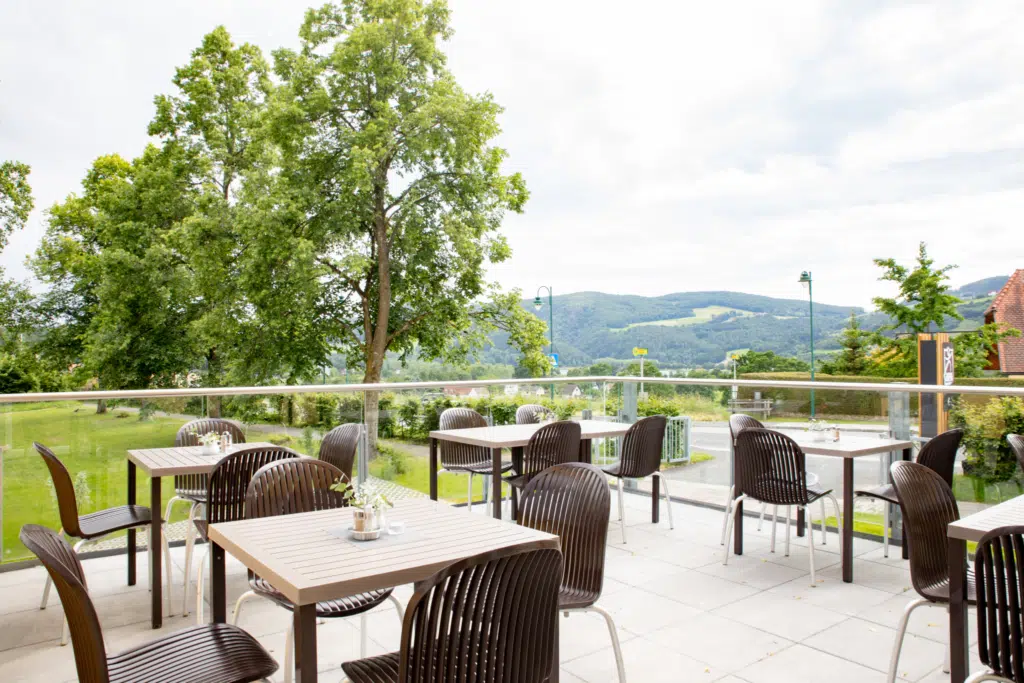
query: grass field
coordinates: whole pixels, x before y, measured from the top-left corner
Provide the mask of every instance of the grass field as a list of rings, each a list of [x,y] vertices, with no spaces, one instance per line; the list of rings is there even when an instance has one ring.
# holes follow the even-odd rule
[[[689,326],[709,322],[713,317],[727,313],[733,313],[741,317],[749,317],[755,315],[753,312],[740,309],[714,305],[715,306],[702,307],[693,309],[695,315],[686,317],[634,323],[623,328],[619,328],[612,331],[622,331],[645,326]]]

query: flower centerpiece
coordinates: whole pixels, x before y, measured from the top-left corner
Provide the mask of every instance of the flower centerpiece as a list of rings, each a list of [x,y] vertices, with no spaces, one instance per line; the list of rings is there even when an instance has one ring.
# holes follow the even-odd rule
[[[221,437],[219,434],[212,432],[204,434],[199,434],[195,432],[191,432],[193,436],[196,437],[202,446],[204,454],[212,455],[220,452],[221,441]]]
[[[346,481],[340,480],[332,486],[332,490],[341,492],[343,497],[354,510],[352,531],[357,540],[370,540],[378,538],[381,530],[385,525],[385,514],[387,509],[393,507],[392,502],[370,482],[354,485]]]
[[[810,422],[808,429],[811,435],[812,440],[816,442],[822,442],[828,440],[828,432],[830,429],[828,425],[822,421],[813,419]]]

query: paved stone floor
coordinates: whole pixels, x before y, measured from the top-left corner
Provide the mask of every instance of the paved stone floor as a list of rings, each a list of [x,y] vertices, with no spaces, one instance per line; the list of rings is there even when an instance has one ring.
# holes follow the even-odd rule
[[[830,533],[827,546],[816,546],[817,583],[809,586],[807,540],[793,537],[790,556],[784,556],[781,526],[777,553],[769,553],[768,528],[757,533],[755,520],[746,523],[746,554],[722,566],[721,512],[675,503],[675,529],[670,531],[664,511],[659,526],[650,524],[650,498],[626,494],[628,543],[623,545],[615,512],[611,515],[603,605],[613,615],[618,627],[629,680],[635,683],[671,681],[871,683],[885,679],[895,628],[904,605],[914,597],[907,568],[897,550],[884,560],[880,544],[858,540],[855,544],[855,584],[841,583],[837,537]],[[31,681],[54,683],[76,680],[72,647],[60,647],[61,609],[54,592],[49,609],[38,610],[44,577],[41,567],[0,574],[0,682]],[[124,586],[124,557],[88,559],[84,567],[111,654],[195,623],[181,616],[181,570],[174,570],[173,613],[157,633],[149,628],[147,582],[131,588]],[[603,621],[593,614],[576,614],[561,621],[562,682],[600,683],[616,681],[614,659]],[[920,608],[912,619],[899,667],[901,681],[949,681],[941,671],[947,620],[943,608]],[[321,681],[342,681],[341,662],[360,657],[360,619],[328,621],[318,629]],[[281,661],[290,614],[266,602],[250,601],[239,623],[253,634]],[[368,616],[368,655],[396,649],[401,628],[395,612],[387,602]],[[246,586],[244,567],[228,558],[229,607]],[[412,590],[402,586],[397,593],[404,602]],[[173,549],[175,563],[182,563],[183,549]],[[972,672],[980,667],[973,647]],[[140,569],[146,567],[147,554],[139,555]]]

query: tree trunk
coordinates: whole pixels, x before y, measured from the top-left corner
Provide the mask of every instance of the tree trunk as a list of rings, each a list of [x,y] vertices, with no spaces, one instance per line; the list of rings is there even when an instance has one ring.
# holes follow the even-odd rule
[[[107,411],[107,405],[105,399],[101,399],[97,401],[97,405],[96,414],[105,414]]]
[[[367,442],[368,458],[376,457],[378,451],[379,413],[379,407],[380,391],[364,391],[364,423],[367,429]],[[366,384],[379,383],[383,363],[374,362],[372,358],[363,380]]]

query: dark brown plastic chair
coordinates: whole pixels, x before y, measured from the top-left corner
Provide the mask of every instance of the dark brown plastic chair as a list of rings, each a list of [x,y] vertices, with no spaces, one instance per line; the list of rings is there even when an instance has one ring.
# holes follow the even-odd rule
[[[322,460],[306,458],[293,458],[270,463],[256,472],[249,483],[245,506],[245,518],[250,519],[342,508],[348,506],[342,492],[330,490],[333,484],[344,479],[344,474],[340,469]],[[367,645],[367,626],[365,613],[389,599],[396,607],[400,623],[403,616],[403,608],[390,589],[383,589],[316,603],[317,619],[352,617],[361,614],[361,656],[365,656]],[[294,611],[294,604],[267,581],[250,570],[248,574],[250,590],[242,594],[236,603],[231,624],[237,625],[242,606],[251,598],[265,598],[290,611]],[[289,628],[285,649],[285,683],[291,683],[294,671],[293,654],[294,631]]]
[[[1013,434],[1007,435],[1007,440],[1021,467],[1024,471],[1024,436]]]
[[[485,496],[490,488],[487,477],[493,475],[493,468],[491,450],[485,447],[458,443],[443,440],[438,443],[442,471],[468,474],[467,499],[467,509],[472,512],[472,484],[474,475],[483,475],[485,479],[484,490]],[[487,421],[476,411],[469,408],[448,408],[441,414],[439,424],[440,430],[487,427]],[[512,463],[503,461],[501,471],[506,472],[512,468]]]
[[[194,542],[194,521],[199,515],[200,508],[205,505],[207,490],[207,476],[203,474],[191,474],[174,476],[175,495],[166,503],[164,519],[169,521],[173,506],[180,503],[189,503],[188,521],[186,527],[186,546],[190,541]],[[222,434],[226,432],[231,435],[233,443],[246,443],[245,430],[237,423],[229,420],[217,418],[202,418],[187,422],[177,432],[174,446],[179,447],[189,447],[200,446],[199,436],[211,433]]]
[[[57,534],[41,525],[25,525],[20,532],[21,542],[39,558],[56,586],[70,627],[79,683],[243,683],[268,679],[279,667],[266,650],[249,634],[232,626],[221,624],[188,628],[112,656],[107,657],[100,621],[87,591],[83,570],[74,550]]]
[[[346,481],[351,481],[360,437],[362,432],[362,424],[349,423],[338,426],[330,430],[321,441],[318,456],[320,460],[329,463],[341,471]]]
[[[399,652],[345,663],[341,667],[351,683],[545,683],[552,680],[557,632],[559,578],[562,573],[562,556],[558,550],[516,548],[484,553],[452,565],[417,585],[404,618]]]
[[[601,595],[603,584],[610,496],[606,478],[598,468],[588,463],[568,463],[550,467],[539,474],[523,489],[518,524],[559,536],[563,555],[563,568],[558,604],[559,610],[567,614],[573,611],[594,611],[604,618],[609,631],[616,659],[620,683],[626,683],[625,669],[615,624],[610,614],[596,604]]]
[[[814,502],[825,497],[829,498],[835,507],[838,524],[837,528],[842,528],[841,512],[831,490],[821,490],[807,486],[806,455],[795,441],[782,433],[766,429],[750,428],[741,431],[736,438],[734,458],[736,479],[735,490],[739,494],[734,502],[727,527],[727,539],[739,508],[739,503],[748,498],[777,506],[787,506],[785,555],[789,555],[791,517],[787,509],[792,506],[805,509]],[[809,556],[811,585],[815,587],[814,542],[813,525],[809,525]],[[726,543],[723,564],[727,564],[731,543]],[[826,531],[823,517],[821,530],[823,537]]]
[[[205,519],[198,519],[193,522],[197,532],[202,541],[207,541],[207,529],[210,524],[241,520],[245,518],[245,504],[248,485],[255,473],[266,464],[289,458],[301,458],[301,454],[284,447],[272,446],[250,446],[228,455],[219,461],[209,476],[205,509]],[[197,576],[196,606],[198,624],[204,624],[203,605],[204,573],[209,551],[209,544],[203,556]],[[187,539],[184,572],[184,599],[183,615],[188,616],[188,597],[190,586],[190,572],[194,547]]]
[[[958,507],[951,488],[934,470],[920,463],[905,461],[897,461],[891,465],[890,473],[903,518],[903,530],[909,545],[909,562],[912,585],[920,597],[908,603],[899,624],[892,654],[888,681],[895,680],[901,646],[910,616],[916,608],[927,604],[948,606],[950,589],[947,526],[960,518]],[[968,569],[967,574],[968,602],[974,604],[976,595],[974,573]]]
[[[39,443],[33,443],[34,447],[48,468],[56,494],[62,528],[58,533],[71,538],[79,539],[72,550],[76,553],[102,540],[108,535],[128,529],[150,528],[152,511],[147,507],[134,505],[119,506],[83,515],[79,514],[77,499],[70,474],[60,459],[47,447]],[[162,533],[166,579],[166,601],[170,605],[170,557],[166,535]],[[45,584],[40,609],[46,609],[53,580],[48,574]],[[61,637],[61,646],[68,643],[68,625],[65,619]],[[135,559],[129,556],[129,564]]]
[[[601,469],[606,474],[616,478],[618,490],[618,507],[622,541],[626,543],[623,481],[627,478],[641,479],[649,476],[659,478],[660,488],[664,491],[670,527],[674,529],[671,500],[667,482],[660,474],[664,437],[668,421],[665,416],[653,416],[640,419],[629,428],[623,439],[620,461]]]
[[[1024,526],[1017,525],[998,528],[987,533],[978,544],[974,563],[977,592],[977,617],[979,657],[989,670],[974,674],[967,681],[1004,681],[1012,683],[1024,683],[1024,615],[1021,597],[1024,586]]]
[[[956,456],[964,434],[963,429],[952,429],[932,438],[924,444],[917,458],[917,462],[935,471],[951,488],[953,480],[953,473]],[[868,497],[883,501],[883,551],[884,557],[889,557],[890,516],[889,505],[899,505],[898,500],[892,482],[869,489],[855,491],[856,497]]]
[[[518,407],[515,416],[516,424],[520,425],[527,424],[537,424],[546,419],[553,419],[554,413],[545,406],[537,404],[525,404]]]
[[[511,486],[512,510],[513,520],[518,516],[518,491],[524,488],[532,478],[549,467],[568,462],[578,461],[581,437],[581,428],[578,423],[570,421],[560,421],[544,425],[534,433],[523,451],[523,460],[521,468],[504,480]]]

